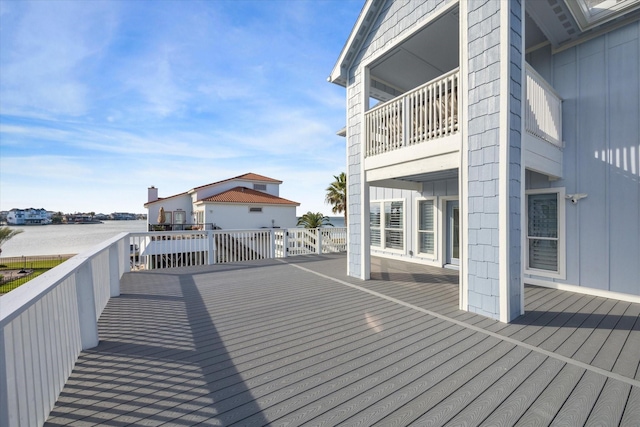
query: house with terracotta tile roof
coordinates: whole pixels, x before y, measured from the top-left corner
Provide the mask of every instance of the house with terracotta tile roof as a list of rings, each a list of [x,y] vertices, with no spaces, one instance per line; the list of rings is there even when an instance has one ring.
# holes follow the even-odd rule
[[[296,227],[296,208],[300,203],[280,197],[279,188],[282,181],[253,173],[247,173],[242,175],[197,187],[184,192],[167,197],[158,197],[158,187],[148,187],[148,200],[146,204],[149,230],[165,230],[210,229],[214,228],[229,229],[284,228]]]

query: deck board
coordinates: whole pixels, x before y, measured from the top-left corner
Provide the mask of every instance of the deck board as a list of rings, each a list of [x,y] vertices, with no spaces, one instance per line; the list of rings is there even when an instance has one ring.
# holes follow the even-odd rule
[[[126,274],[121,296],[110,301],[99,322],[100,346],[82,353],[46,425],[283,425],[406,425],[411,422],[459,425],[547,425],[573,423],[589,425],[640,425],[640,388],[619,378],[638,379],[640,360],[640,305],[526,285],[525,289],[526,314],[509,325],[458,309],[458,272],[377,258],[372,259],[372,281],[347,277],[345,255],[295,257],[290,259]],[[597,371],[574,365],[573,360],[591,364],[606,371]],[[551,356],[525,344],[551,351]]]

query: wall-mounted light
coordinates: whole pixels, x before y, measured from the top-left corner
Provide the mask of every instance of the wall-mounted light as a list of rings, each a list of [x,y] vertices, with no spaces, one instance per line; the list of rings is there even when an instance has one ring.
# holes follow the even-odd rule
[[[572,204],[577,204],[579,200],[580,200],[587,197],[589,195],[585,193],[577,193],[575,194],[567,194],[565,197],[566,199],[571,201]]]

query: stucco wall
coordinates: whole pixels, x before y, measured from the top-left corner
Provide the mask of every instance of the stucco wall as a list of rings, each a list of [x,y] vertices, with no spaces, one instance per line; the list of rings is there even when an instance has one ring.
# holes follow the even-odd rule
[[[207,204],[205,207],[205,222],[214,224],[226,230],[237,229],[248,229],[271,228],[273,218],[275,227],[286,228],[296,227],[297,219],[295,206],[262,206],[262,213],[250,213],[248,205],[235,205]]]
[[[563,99],[564,176],[561,180],[550,182],[531,172],[526,175],[528,188],[565,187],[567,193],[585,193],[589,196],[576,204],[566,203],[567,279],[554,281],[577,286],[640,295],[640,66],[640,22],[636,21],[623,27],[553,55],[548,47],[528,54],[527,60],[555,89]]]

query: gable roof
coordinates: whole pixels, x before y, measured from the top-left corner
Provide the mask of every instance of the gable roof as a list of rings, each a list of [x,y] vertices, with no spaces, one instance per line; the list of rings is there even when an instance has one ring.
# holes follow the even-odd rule
[[[284,205],[299,206],[300,203],[292,201],[269,194],[244,187],[238,186],[226,191],[203,199],[197,202],[229,203],[254,204],[269,204]]]
[[[239,180],[258,181],[278,184],[282,184],[282,181],[271,178],[261,175],[250,172],[235,177],[204,185],[193,188],[190,192],[206,187],[219,184],[230,181],[235,180]]]
[[[386,0],[367,0],[364,6],[336,63],[327,81],[346,87],[348,76],[348,70],[352,64],[354,58],[379,14]]]
[[[211,186],[235,180],[258,181],[267,183],[282,184],[282,181],[271,178],[261,175],[250,172],[234,177],[204,185],[199,186],[185,192],[165,197],[159,197],[155,200],[144,204],[144,207],[147,207],[152,204],[176,197],[182,196],[186,195],[191,194],[200,189]]]

